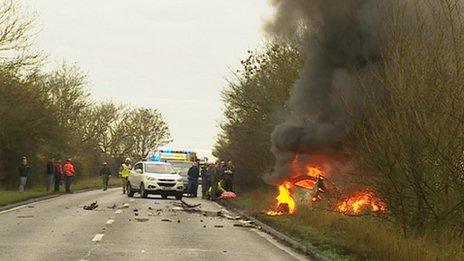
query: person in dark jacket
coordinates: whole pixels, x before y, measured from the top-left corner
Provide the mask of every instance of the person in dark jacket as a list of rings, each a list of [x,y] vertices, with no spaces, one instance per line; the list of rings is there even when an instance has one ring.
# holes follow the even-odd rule
[[[217,199],[218,189],[218,184],[220,180],[221,172],[221,168],[219,162],[216,162],[216,164],[214,164],[210,170],[210,174],[209,174],[211,186],[209,196],[210,194],[210,200],[214,201]]]
[[[54,164],[55,160],[53,157],[48,163],[47,161],[46,170],[46,190],[49,191],[50,191],[53,183],[54,183],[55,173],[55,169]]]
[[[235,168],[232,162],[233,161],[228,161],[228,163],[224,171],[224,189],[227,191],[233,191],[233,183],[235,171]]]
[[[102,179],[102,185],[103,191],[106,191],[108,187],[108,182],[111,175],[111,170],[108,165],[106,161],[102,163],[104,164],[100,170],[100,175]]]
[[[20,178],[19,190],[20,192],[24,191],[25,187],[27,183],[27,179],[29,178],[31,170],[30,166],[28,164],[27,157],[23,156],[21,159],[20,165],[18,169]]]
[[[64,176],[63,169],[61,159],[59,159],[54,162],[54,175],[55,173],[54,182],[54,190],[55,192],[59,192],[61,183],[64,179],[63,174]]]
[[[208,192],[211,186],[210,179],[211,170],[213,169],[213,165],[211,162],[204,170],[203,168],[201,172],[202,184],[202,197],[203,199],[207,198],[208,194]]]
[[[199,170],[198,163],[196,162],[195,161],[188,171],[188,195],[191,197],[197,197],[198,183],[199,173],[200,175]]]

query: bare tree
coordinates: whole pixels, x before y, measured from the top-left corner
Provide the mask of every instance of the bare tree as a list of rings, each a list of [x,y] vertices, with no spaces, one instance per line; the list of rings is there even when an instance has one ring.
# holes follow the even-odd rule
[[[0,0],[0,65],[4,68],[22,68],[25,66],[34,66],[41,60],[42,56],[40,52],[33,50],[34,36],[33,28],[35,20],[35,15],[25,12],[14,0]]]

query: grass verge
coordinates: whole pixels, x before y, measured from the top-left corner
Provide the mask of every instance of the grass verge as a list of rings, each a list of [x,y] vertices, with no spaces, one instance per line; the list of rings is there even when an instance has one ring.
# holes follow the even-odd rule
[[[464,241],[444,238],[438,241],[426,236],[413,236],[405,237],[400,228],[393,223],[380,218],[371,216],[349,217],[330,211],[313,208],[309,205],[299,204],[296,215],[290,216],[270,217],[262,214],[262,210],[271,207],[276,192],[271,189],[262,189],[249,192],[240,193],[236,200],[226,203],[240,209],[298,241],[312,244],[318,253],[332,260],[464,260]]]
[[[6,190],[0,189],[0,206],[4,206],[10,204],[16,203],[30,199],[44,196],[54,194],[53,192],[47,192],[44,186],[31,189],[27,189],[22,192],[15,190]],[[72,186],[72,191],[77,191],[86,189],[99,188],[102,186],[102,182],[100,178],[86,178],[84,179],[76,180]],[[120,181],[116,178],[112,178],[109,182],[109,186],[120,186]],[[65,187],[61,186],[61,191],[63,191]]]

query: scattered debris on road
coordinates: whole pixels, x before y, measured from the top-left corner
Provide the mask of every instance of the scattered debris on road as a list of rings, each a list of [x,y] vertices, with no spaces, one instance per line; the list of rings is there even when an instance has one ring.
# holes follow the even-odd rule
[[[129,204],[127,203],[123,204],[122,206],[118,207],[118,209],[122,209],[129,208]]]
[[[149,220],[148,218],[144,218],[136,217],[135,220],[139,222],[145,222]]]
[[[115,204],[111,205],[113,206],[106,207],[110,209],[114,209],[118,206]]]
[[[257,226],[254,222],[250,221],[240,221],[242,222],[233,224],[234,227],[238,227],[251,228],[257,228]]]
[[[34,206],[33,205],[29,205],[28,208],[34,208]]]
[[[94,202],[89,205],[84,205],[83,209],[86,210],[93,210],[97,208],[98,206],[97,201]]]
[[[168,222],[172,222],[172,220],[167,218],[163,218],[162,220],[161,218],[161,221]]]
[[[215,228],[223,228],[225,226],[221,225],[214,225]]]
[[[202,203],[194,204],[190,204],[184,201],[185,200],[180,200],[181,204],[182,202],[182,207],[187,208],[196,208],[200,206],[201,204]]]

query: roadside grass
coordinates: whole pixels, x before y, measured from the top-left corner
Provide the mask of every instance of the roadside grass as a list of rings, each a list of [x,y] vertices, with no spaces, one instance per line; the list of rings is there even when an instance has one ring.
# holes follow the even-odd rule
[[[369,216],[350,217],[322,209],[314,209],[309,205],[299,205],[296,214],[292,216],[269,217],[261,212],[266,209],[272,207],[275,191],[268,189],[263,189],[250,192],[239,193],[237,198],[230,203],[234,206],[257,218],[267,224],[301,242],[313,245],[318,253],[332,260],[464,260],[464,240],[451,240],[445,236],[439,240],[424,236],[413,236],[405,237],[400,228],[393,223],[377,217]],[[448,234],[443,231],[443,235]]]
[[[54,192],[47,192],[44,186],[40,186],[20,192],[16,190],[8,190],[0,189],[0,206],[2,206],[19,202],[34,198],[40,197],[48,195],[55,194]],[[86,178],[82,179],[76,179],[72,187],[72,191],[77,191],[87,189],[99,188],[102,186],[102,182],[100,178]],[[120,182],[118,178],[111,178],[109,181],[109,186],[119,186]],[[64,186],[60,186],[61,193],[63,194]]]

